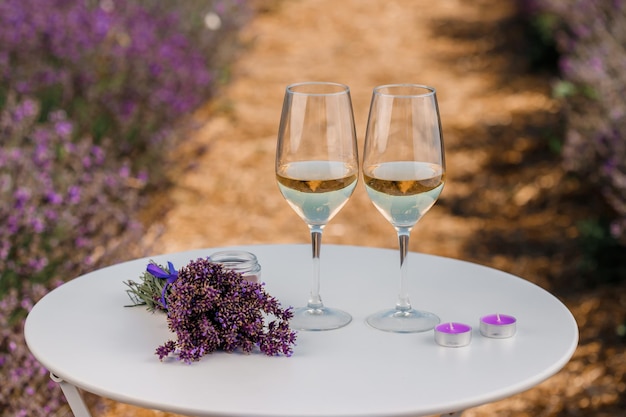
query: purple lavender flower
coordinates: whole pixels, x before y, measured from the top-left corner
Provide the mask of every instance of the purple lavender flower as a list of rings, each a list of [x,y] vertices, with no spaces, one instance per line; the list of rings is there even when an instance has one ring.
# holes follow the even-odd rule
[[[68,137],[72,134],[73,128],[72,124],[66,120],[62,120],[55,123],[55,130],[58,135]]]
[[[162,290],[160,299],[161,305],[166,311],[167,309],[166,295],[170,285],[174,283],[178,277],[178,273],[172,263],[168,261],[168,271],[163,270],[156,264],[152,263],[147,266],[147,272],[157,278],[166,280],[166,285],[164,285]]]
[[[71,185],[68,189],[67,194],[67,201],[71,204],[76,204],[80,202],[80,196],[81,192],[79,187],[75,185]]]
[[[36,101],[27,99],[22,102],[16,109],[14,116],[15,118],[15,122],[19,123],[22,119],[35,116],[38,112],[38,107]]]
[[[199,360],[203,356],[218,350],[229,352],[240,349],[247,353],[252,352],[255,346],[262,352],[268,355],[283,355],[290,356],[296,340],[296,333],[289,328],[289,320],[293,315],[291,308],[283,309],[277,299],[265,292],[262,284],[246,280],[240,274],[203,259],[190,262],[178,272],[178,278],[171,284],[168,299],[167,319],[169,328],[177,335],[176,340],[170,340],[157,348],[155,352],[161,360],[171,354],[176,353],[179,360],[189,363]],[[264,318],[264,314],[274,318],[268,324]]]

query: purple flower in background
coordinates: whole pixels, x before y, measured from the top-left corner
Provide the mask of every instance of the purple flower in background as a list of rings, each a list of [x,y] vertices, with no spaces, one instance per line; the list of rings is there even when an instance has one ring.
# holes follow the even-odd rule
[[[130,175],[130,170],[129,166],[125,165],[121,167],[118,172],[120,177],[124,178],[128,178]]]
[[[104,39],[111,29],[113,23],[113,19],[110,12],[114,11],[111,9],[107,11],[102,6],[95,9],[94,14],[94,22],[93,27],[95,36],[98,38]],[[113,4],[112,0],[110,3]]]
[[[29,260],[29,267],[30,267],[36,271],[41,271],[47,264],[47,260],[44,256],[39,258]]]
[[[90,155],[94,157],[93,158],[95,162],[97,165],[101,165],[104,161],[105,154],[103,150],[100,146],[92,146],[91,148]]]
[[[31,224],[32,230],[36,233],[40,233],[44,231],[46,227],[45,223],[42,219],[38,218],[34,218],[33,220],[32,218]],[[40,271],[42,269],[38,268],[35,268],[36,271]]]
[[[38,112],[38,106],[34,100],[26,99],[16,108],[14,115],[16,124],[20,122],[25,118],[34,117]]]
[[[71,204],[76,204],[80,202],[80,189],[77,185],[73,185],[69,187],[68,192],[68,202]]]
[[[53,191],[51,191],[45,194],[47,202],[53,205],[60,205],[63,201],[63,199],[61,195]]]
[[[16,209],[22,209],[25,205],[25,204],[30,198],[31,194],[29,190],[21,187],[19,188],[18,188],[14,194],[14,202],[15,200],[14,207]]]
[[[66,120],[62,120],[55,123],[55,130],[58,135],[68,137],[72,134],[73,127],[71,123]]]

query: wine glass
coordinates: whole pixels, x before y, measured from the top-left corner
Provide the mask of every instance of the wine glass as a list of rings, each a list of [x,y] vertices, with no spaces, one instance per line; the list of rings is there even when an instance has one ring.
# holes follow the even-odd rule
[[[375,313],[367,318],[367,323],[373,327],[381,330],[404,333],[425,331],[434,328],[440,321],[436,314],[412,309],[407,289],[408,271],[407,258],[410,233],[417,222],[435,203],[443,188],[445,180],[445,162],[441,126],[435,89],[425,86],[410,84],[392,84],[374,88],[370,108],[365,141],[363,168],[363,178],[368,195],[373,204],[397,231],[400,251],[400,289],[395,308]]]
[[[307,82],[289,85],[285,93],[278,136],[276,159],[276,177],[280,191],[288,203],[309,227],[312,241],[313,277],[309,300],[306,306],[296,309],[290,323],[293,328],[301,330],[327,330],[343,327],[351,321],[351,315],[343,311],[324,306],[320,296],[320,254],[322,233],[324,228],[346,203],[353,192],[358,179],[358,155],[353,113],[349,87],[341,84],[324,82]]]

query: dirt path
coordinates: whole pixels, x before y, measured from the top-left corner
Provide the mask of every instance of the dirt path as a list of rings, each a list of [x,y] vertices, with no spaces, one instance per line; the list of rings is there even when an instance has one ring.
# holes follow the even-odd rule
[[[166,206],[170,209],[163,221],[165,232],[158,249],[168,251],[246,243],[308,242],[308,231],[283,200],[275,184],[273,168],[276,136],[285,85],[289,83],[310,80],[331,80],[351,86],[358,135],[362,142],[372,87],[383,83],[414,82],[435,86],[438,90],[447,148],[453,149],[468,139],[456,133],[472,125],[511,123],[511,112],[544,109],[553,105],[541,89],[516,91],[514,87],[500,88],[500,65],[490,51],[494,46],[489,39],[463,39],[457,35],[439,35],[441,27],[454,27],[457,23],[488,26],[508,17],[511,11],[506,2],[448,0],[441,2],[337,0],[283,1],[277,8],[257,17],[245,34],[252,47],[235,65],[233,80],[211,106],[203,126],[187,143],[184,170],[173,175],[175,187]],[[394,232],[373,208],[360,184],[352,199],[325,231],[324,242],[396,247]],[[465,242],[481,224],[470,224],[435,207],[416,229],[411,249],[453,256],[462,256]],[[456,178],[480,173],[483,156],[481,149],[461,153],[448,153],[449,184],[444,192],[445,199],[470,192]]]
[[[337,81],[351,86],[358,136],[362,143],[372,87],[385,83],[411,82],[437,87],[447,152],[448,181],[440,201],[413,231],[410,250],[478,261],[526,277],[549,288],[549,278],[568,261],[548,243],[553,236],[575,235],[571,219],[559,215],[558,198],[547,191],[563,180],[561,171],[540,157],[546,148],[539,140],[553,122],[559,106],[550,99],[547,79],[526,75],[524,58],[511,51],[513,2],[497,0],[454,0],[432,1],[396,0],[292,0],[271,2],[275,6],[258,15],[243,34],[251,46],[233,66],[233,79],[207,109],[196,116],[203,126],[189,138],[178,155],[180,165],[170,174],[175,186],[169,194],[157,196],[148,217],[161,224],[164,229],[155,253],[240,244],[309,242],[308,229],[284,201],[276,186],[273,168],[276,136],[285,85],[308,80]],[[396,248],[395,232],[370,203],[361,183],[350,201],[325,230],[323,242]],[[468,411],[463,417],[551,415],[563,409],[563,393],[570,375],[567,370],[529,392],[501,402]],[[170,416],[109,402],[108,416]]]

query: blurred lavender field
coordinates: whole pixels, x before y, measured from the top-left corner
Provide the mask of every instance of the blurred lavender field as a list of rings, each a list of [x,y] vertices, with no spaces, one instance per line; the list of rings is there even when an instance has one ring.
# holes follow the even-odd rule
[[[1,0],[0,5],[0,227],[0,369],[4,381],[0,389],[0,416],[52,416],[67,412],[64,397],[28,351],[23,340],[23,322],[27,312],[50,288],[89,270],[134,257],[141,249],[137,247],[146,231],[137,218],[148,190],[162,185],[166,153],[177,145],[191,113],[210,98],[228,70],[228,61],[237,50],[236,34],[252,13],[246,2],[237,0],[166,2],[149,1]]]
[[[562,157],[565,168],[582,178],[591,198],[602,198],[608,205],[604,220],[608,223],[607,239],[616,238],[623,245],[626,241],[626,50],[626,2],[619,0],[577,0],[565,2],[557,0],[520,0],[527,16],[545,42],[555,48],[559,56],[558,65],[559,79],[554,86],[554,93],[564,104],[565,134],[562,140]],[[594,232],[603,234],[602,229]]]

